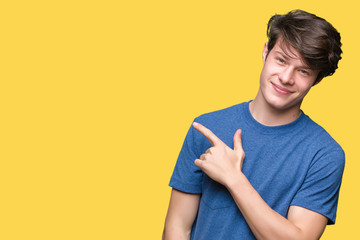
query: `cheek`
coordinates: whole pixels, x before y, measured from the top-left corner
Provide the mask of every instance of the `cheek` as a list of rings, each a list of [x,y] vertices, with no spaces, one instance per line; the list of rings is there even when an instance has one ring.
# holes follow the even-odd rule
[[[305,84],[299,85],[299,89],[302,93],[302,95],[306,95],[308,93],[312,86],[312,84],[307,83],[303,83]]]
[[[271,74],[271,71],[267,65],[264,65],[264,66],[261,72],[260,76],[260,80],[263,81],[267,81]]]
[[[282,70],[283,71],[282,67],[275,64],[269,61],[264,66],[262,70],[262,74],[260,74],[266,78],[273,77],[279,75],[279,72],[280,74]]]

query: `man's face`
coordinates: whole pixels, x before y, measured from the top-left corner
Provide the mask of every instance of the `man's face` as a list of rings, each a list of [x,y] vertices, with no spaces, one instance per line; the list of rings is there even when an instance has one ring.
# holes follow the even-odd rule
[[[281,40],[278,40],[272,50],[268,52],[267,44],[265,44],[263,52],[263,60],[264,64],[260,78],[260,93],[267,104],[268,104],[273,108],[281,111],[285,111],[293,109],[300,109],[300,106],[303,99],[313,85],[319,72],[311,69],[305,64],[299,52],[290,46],[283,44]]]

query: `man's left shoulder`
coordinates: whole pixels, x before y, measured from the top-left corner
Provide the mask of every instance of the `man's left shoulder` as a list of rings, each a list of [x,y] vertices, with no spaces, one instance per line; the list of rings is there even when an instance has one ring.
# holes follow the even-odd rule
[[[327,131],[320,125],[309,118],[309,121],[307,125],[307,131],[310,136],[311,134],[312,140],[310,146],[315,150],[316,150],[318,155],[328,155],[337,156],[337,157],[340,161],[344,161],[344,156],[345,154],[343,149],[339,143],[332,137],[328,131]]]

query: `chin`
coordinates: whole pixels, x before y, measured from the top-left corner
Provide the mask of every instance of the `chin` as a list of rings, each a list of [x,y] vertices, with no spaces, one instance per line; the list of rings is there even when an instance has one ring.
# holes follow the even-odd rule
[[[270,99],[268,102],[268,103],[274,110],[283,111],[291,109],[298,105],[297,103],[286,101],[283,99]]]
[[[299,96],[294,93],[286,96],[279,96],[275,93],[273,93],[270,91],[261,91],[263,99],[267,104],[269,106],[276,111],[284,111],[296,108],[300,108],[300,107],[302,100]]]

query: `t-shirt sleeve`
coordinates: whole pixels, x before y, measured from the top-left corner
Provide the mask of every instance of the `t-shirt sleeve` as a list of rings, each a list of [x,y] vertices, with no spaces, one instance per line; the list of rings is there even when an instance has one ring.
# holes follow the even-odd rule
[[[203,173],[201,169],[194,164],[194,160],[199,158],[200,156],[196,148],[196,142],[194,138],[195,133],[196,129],[191,126],[187,134],[185,139],[181,150],[176,163],[169,185],[170,186],[178,190],[189,193],[202,193],[202,187]]]
[[[318,155],[311,165],[304,181],[301,187],[293,199],[290,205],[296,205],[314,211],[323,215],[328,218],[328,224],[335,224],[339,193],[345,162],[345,155],[342,149],[338,150],[329,152],[324,154],[318,153]]]

